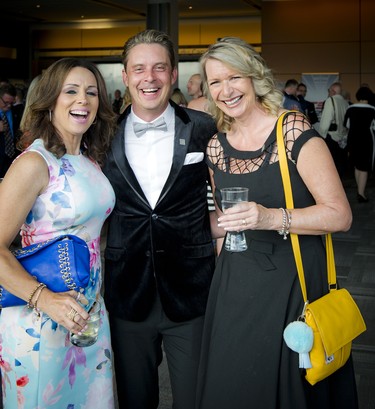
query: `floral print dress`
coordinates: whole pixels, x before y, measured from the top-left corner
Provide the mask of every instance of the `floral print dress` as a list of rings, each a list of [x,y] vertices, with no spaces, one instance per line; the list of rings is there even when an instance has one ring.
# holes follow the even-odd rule
[[[70,343],[68,330],[52,321],[45,313],[39,318],[25,306],[4,308],[0,314],[0,365],[2,376],[3,405],[5,409],[85,409],[109,409],[114,407],[112,356],[108,318],[106,309],[102,307],[102,317],[98,340],[93,346],[82,348],[74,346]],[[84,293],[87,298],[97,298],[104,305],[100,292],[102,281],[100,249],[100,233],[104,222],[113,209],[115,200],[113,189],[98,165],[83,155],[65,155],[59,159],[45,149],[42,141],[38,138],[27,150],[39,152],[48,165],[50,178],[48,188],[37,199],[21,229],[22,245],[24,246],[64,234],[70,234],[78,236],[87,242],[90,252],[90,283]]]

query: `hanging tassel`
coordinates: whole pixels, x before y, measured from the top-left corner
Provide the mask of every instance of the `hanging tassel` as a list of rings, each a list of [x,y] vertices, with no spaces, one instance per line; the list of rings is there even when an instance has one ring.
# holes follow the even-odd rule
[[[312,368],[312,365],[309,357],[309,353],[300,353],[299,356],[299,368],[302,368],[307,369]]]

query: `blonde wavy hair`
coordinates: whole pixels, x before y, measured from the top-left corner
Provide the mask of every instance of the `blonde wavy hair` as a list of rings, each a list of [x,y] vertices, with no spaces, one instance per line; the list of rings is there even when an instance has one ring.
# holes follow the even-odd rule
[[[210,46],[206,52],[200,58],[203,74],[204,92],[208,98],[208,110],[215,120],[219,131],[226,132],[230,130],[234,119],[226,114],[216,106],[211,96],[207,82],[206,67],[207,61],[211,59],[219,61],[244,76],[251,78],[257,99],[267,113],[277,115],[278,111],[282,107],[283,96],[281,91],[277,89],[275,81],[272,72],[267,66],[263,58],[255,51],[253,47],[240,38],[234,37],[224,37],[214,44]]]

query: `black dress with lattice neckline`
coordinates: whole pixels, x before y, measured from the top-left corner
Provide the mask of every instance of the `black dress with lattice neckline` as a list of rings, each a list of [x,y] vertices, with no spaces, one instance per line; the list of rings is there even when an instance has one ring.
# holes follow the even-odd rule
[[[223,249],[219,257],[211,288],[206,315],[198,380],[197,409],[309,409],[356,408],[356,395],[354,373],[351,361],[339,372],[312,388],[306,381],[300,368],[298,354],[290,350],[283,341],[282,333],[288,323],[295,320],[302,311],[303,301],[289,236],[286,241],[275,231],[247,231],[248,251],[234,254]],[[215,197],[220,207],[220,189],[224,187],[240,186],[249,188],[249,200],[271,208],[286,207],[277,153],[276,130],[274,128],[262,148],[252,152],[238,151],[228,143],[225,134],[219,133],[210,142],[208,148],[208,165],[213,170],[216,189]],[[320,136],[312,129],[306,130],[306,123],[302,123],[300,115],[290,113],[284,120],[284,129],[295,207],[304,207],[314,204],[314,200],[297,172],[296,164],[301,147],[311,138]],[[326,293],[325,250],[320,236],[299,236],[310,302]],[[338,399],[336,406],[331,399]]]

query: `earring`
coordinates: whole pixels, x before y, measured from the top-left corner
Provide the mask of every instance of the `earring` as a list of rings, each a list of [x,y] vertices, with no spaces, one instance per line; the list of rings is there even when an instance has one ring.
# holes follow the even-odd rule
[[[52,112],[53,111],[49,110],[49,119],[51,123],[52,121]]]

